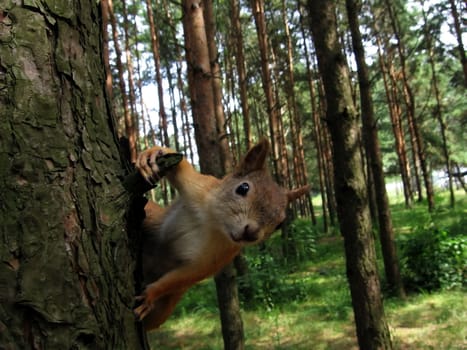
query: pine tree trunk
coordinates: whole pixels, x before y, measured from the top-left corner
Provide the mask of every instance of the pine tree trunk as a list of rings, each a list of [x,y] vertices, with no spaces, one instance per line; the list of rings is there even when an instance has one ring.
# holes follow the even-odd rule
[[[238,0],[230,0],[232,17],[232,24],[233,28],[232,33],[235,43],[235,61],[237,69],[238,79],[240,94],[240,101],[242,110],[244,134],[245,136],[245,147],[247,151],[251,146],[251,129],[249,108],[247,90],[247,81],[243,45],[243,37],[240,18],[240,6]]]
[[[201,172],[219,177],[224,176],[225,168],[221,158],[221,151],[217,125],[215,100],[214,96],[212,79],[214,79],[211,68],[208,41],[205,25],[204,6],[199,0],[183,0],[185,41],[189,71],[189,79],[194,121],[195,121],[195,136],[197,143]],[[215,279],[222,325],[222,330],[225,349],[240,350],[244,348],[243,323],[240,314],[237,287],[233,265],[229,263]]]
[[[216,31],[213,10],[213,5],[212,0],[207,0],[203,2],[204,6],[204,11],[203,11],[205,23],[206,33],[211,69],[211,79],[213,95],[213,101],[216,120],[218,137],[224,171],[229,172],[233,171],[233,159],[231,151],[230,151],[226,120],[223,105],[222,96],[223,98],[221,80],[222,82],[221,72],[218,58],[219,54],[215,40],[215,35]]]
[[[355,0],[346,0],[346,4],[353,47],[357,65],[360,90],[361,112],[363,124],[363,133],[366,151],[370,167],[371,177],[373,179],[379,228],[380,238],[387,282],[389,287],[394,294],[400,297],[405,297],[405,292],[403,287],[395,245],[391,214],[386,189],[383,168],[381,151],[378,138],[378,133],[374,113],[368,69],[365,60],[364,50],[359,25],[358,17],[360,10]]]
[[[419,160],[426,191],[428,206],[429,211],[433,211],[435,205],[433,188],[430,175],[428,169],[424,144],[419,126],[415,114],[415,106],[414,95],[409,83],[406,65],[406,55],[400,35],[398,20],[393,8],[393,4],[389,0],[385,0],[386,6],[397,43],[397,46],[401,68],[404,101],[406,105],[406,109],[409,128],[411,135],[412,147],[416,153],[414,155]],[[417,161],[414,161],[416,167]],[[421,189],[418,194],[421,195]]]
[[[162,79],[160,58],[159,49],[159,37],[155,25],[152,7],[152,0],[146,0],[146,8],[147,12],[148,20],[150,27],[151,45],[153,56],[157,86],[158,95],[159,113],[162,137],[162,140],[160,140],[166,147],[170,147],[170,142],[168,134],[167,115],[165,110],[164,97],[164,90],[162,84]]]
[[[102,22],[103,48],[103,53],[104,65],[106,77],[105,82],[107,91],[107,95],[112,99],[113,95],[113,81],[112,74],[110,66],[109,45],[109,35],[108,31],[109,17],[108,0],[102,0],[101,3]]]
[[[128,91],[129,105],[131,113],[131,117],[134,125],[134,129],[136,140],[138,139],[138,119],[136,111],[136,98],[135,91],[134,72],[132,58],[132,54],[130,44],[129,25],[128,12],[127,7],[126,0],[122,0],[121,3],[122,7],[123,23],[124,33],[125,51],[126,65],[128,80]],[[138,142],[136,142],[136,148],[138,151]],[[134,15],[132,21],[135,22],[135,17]]]
[[[405,139],[403,133],[403,129],[401,124],[400,107],[399,107],[394,89],[390,84],[389,73],[392,69],[388,69],[383,57],[382,50],[381,40],[377,34],[376,39],[378,47],[378,58],[383,80],[388,108],[395,141],[396,153],[398,157],[399,169],[401,176],[406,208],[410,208],[413,200],[413,193],[410,178],[410,169],[407,157],[405,145]],[[377,27],[374,31],[378,32]],[[390,61],[391,57],[386,59]]]
[[[128,98],[126,90],[126,84],[124,76],[124,69],[122,61],[122,54],[119,41],[119,37],[116,20],[114,13],[112,0],[106,0],[108,4],[109,17],[112,28],[112,32],[118,72],[119,84],[121,92],[123,114],[124,118],[125,131],[125,135],[128,139],[131,161],[135,163],[137,154],[136,141],[136,131],[133,118],[129,109]]]
[[[322,146],[321,148],[322,141],[320,129],[320,120],[318,114],[315,97],[315,90],[307,42],[307,38],[305,32],[304,16],[303,13],[304,11],[303,6],[300,1],[297,1],[300,17],[300,29],[303,40],[303,44],[305,56],[307,77],[310,97],[313,128],[313,135],[316,152],[316,159],[318,170],[318,174],[322,206],[323,230],[326,234],[329,231],[327,201],[324,177],[324,169],[322,151]]]
[[[464,79],[464,83],[467,88],[467,58],[465,53],[462,35],[463,32],[461,27],[461,23],[462,17],[460,20],[459,12],[456,5],[455,0],[449,0],[452,15],[454,22],[454,28],[458,44],[458,48],[460,61],[463,69]],[[465,6],[465,1],[461,6]]]
[[[199,149],[209,150],[204,158],[200,153],[200,167],[202,172],[205,169],[212,169],[216,172],[212,175],[219,177],[223,176],[223,167],[220,155],[221,155],[218,138],[212,84],[211,80],[212,78],[209,53],[205,28],[202,4],[200,0],[184,0],[182,5],[183,7],[183,23],[184,27],[186,56],[188,68],[188,77],[195,132],[196,143]]]
[[[264,0],[251,0],[251,5],[256,27],[261,61],[261,74],[262,84],[266,99],[268,118],[269,116],[269,131],[271,142],[273,166],[275,175],[278,183],[282,185],[284,180],[281,176],[282,174],[280,162],[280,148],[279,119],[274,96],[269,58],[270,54],[264,9]]]
[[[433,41],[432,35],[429,26],[429,20],[423,7],[424,3],[422,1],[422,11],[424,22],[425,39],[428,53],[428,60],[430,65],[432,76],[431,82],[436,103],[434,110],[435,117],[439,125],[441,134],[442,150],[446,168],[446,172],[448,176],[448,182],[450,194],[450,206],[455,207],[455,201],[454,188],[451,167],[451,163],[446,134],[447,130],[447,126],[442,113],[442,106],[441,97],[435,63]]]
[[[98,2],[81,0],[67,3],[56,2],[54,6],[36,6],[33,2],[2,7],[2,22],[11,24],[3,29],[0,52],[3,73],[0,82],[0,114],[3,118],[0,124],[0,181],[2,190],[0,196],[0,252],[2,263],[0,267],[0,347],[11,349],[139,349],[143,347],[132,310],[135,291],[133,275],[135,263],[129,248],[130,243],[126,231],[126,211],[129,201],[120,181],[123,170],[105,86],[105,73],[103,67],[101,14]]]
[[[320,72],[322,76],[327,100],[327,120],[333,143],[333,152],[335,187],[339,222],[345,245],[347,272],[351,293],[359,345],[361,349],[392,349],[388,326],[385,319],[378,276],[374,244],[368,204],[368,199],[360,155],[358,117],[352,100],[348,68],[338,40],[336,19],[334,2],[323,0],[308,0],[309,14],[311,18],[311,28],[315,44]]]

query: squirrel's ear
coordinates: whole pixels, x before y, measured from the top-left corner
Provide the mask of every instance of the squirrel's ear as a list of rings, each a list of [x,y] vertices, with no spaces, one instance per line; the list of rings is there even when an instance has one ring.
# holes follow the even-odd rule
[[[242,161],[238,166],[235,173],[240,176],[243,176],[253,171],[265,169],[266,165],[266,159],[268,155],[269,151],[269,144],[268,140],[264,138],[257,144],[250,149],[245,156]]]
[[[306,186],[299,187],[299,188],[287,191],[287,197],[289,202],[291,202],[305,194],[309,192],[310,192],[311,186],[309,185],[304,185]]]

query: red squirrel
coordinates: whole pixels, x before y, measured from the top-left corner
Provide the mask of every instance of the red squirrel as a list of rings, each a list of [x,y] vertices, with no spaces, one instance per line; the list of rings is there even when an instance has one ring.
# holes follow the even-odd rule
[[[143,279],[146,286],[144,292],[135,299],[143,302],[134,310],[137,317],[144,322],[146,330],[159,327],[171,314],[175,306],[187,289],[196,283],[219,272],[222,268],[232,261],[244,246],[258,243],[269,237],[285,219],[287,204],[309,191],[309,186],[304,186],[294,190],[285,190],[275,183],[267,169],[266,160],[269,150],[268,140],[263,140],[249,150],[234,172],[221,179],[199,173],[185,158],[166,174],[166,178],[180,195],[170,206],[163,208],[149,201],[145,207],[146,217],[143,222]],[[176,152],[170,149],[156,146],[141,153],[137,158],[136,167],[147,181],[158,177],[157,156]]]

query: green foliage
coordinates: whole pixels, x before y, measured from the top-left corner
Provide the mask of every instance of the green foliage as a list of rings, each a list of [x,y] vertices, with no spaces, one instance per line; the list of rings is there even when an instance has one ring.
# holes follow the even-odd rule
[[[298,268],[299,264],[310,259],[312,255],[316,250],[316,232],[309,220],[298,219],[291,223],[287,229],[287,238],[285,241],[280,237],[275,237],[268,242],[267,245],[259,247],[252,247],[245,255],[249,268],[248,275],[239,277],[238,281],[240,291],[245,290],[250,292],[241,295],[242,301],[246,307],[259,307],[271,309],[280,304],[304,299],[308,294],[308,290],[309,286],[303,278],[289,274]],[[284,250],[290,251],[287,257],[283,255]],[[287,247],[294,247],[288,250]]]
[[[399,237],[400,251],[401,251],[402,271],[406,287],[410,289],[423,290],[449,289],[459,287],[465,287],[465,278],[467,274],[467,237],[460,235],[451,235],[448,231],[438,228],[433,225],[416,230],[413,234]]]

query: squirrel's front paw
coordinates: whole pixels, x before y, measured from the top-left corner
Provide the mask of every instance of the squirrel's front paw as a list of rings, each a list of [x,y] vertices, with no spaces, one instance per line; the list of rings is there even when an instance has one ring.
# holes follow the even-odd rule
[[[133,310],[135,315],[139,321],[143,320],[149,313],[152,309],[154,304],[152,300],[151,300],[147,297],[146,293],[143,293],[143,295],[135,297],[136,301],[142,301],[142,304],[137,307]]]
[[[138,156],[135,165],[136,168],[147,181],[152,184],[152,183],[156,182],[160,179],[159,172],[159,168],[156,161],[158,157],[164,155],[164,150],[157,146],[142,152]]]

